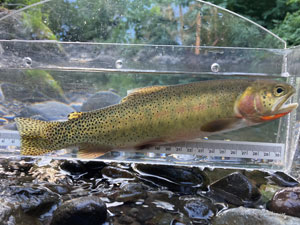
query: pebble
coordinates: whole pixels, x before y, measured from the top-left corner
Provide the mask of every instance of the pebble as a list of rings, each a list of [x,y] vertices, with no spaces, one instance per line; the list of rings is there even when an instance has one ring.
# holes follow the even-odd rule
[[[107,209],[105,204],[98,197],[94,196],[89,196],[87,197],[82,197],[74,199],[67,201],[60,205],[54,213],[53,218],[50,225],[89,225],[102,224],[106,220],[107,216]]]
[[[268,205],[268,209],[274,212],[280,213],[284,213],[291,216],[300,217],[300,187],[294,187],[290,188],[285,188],[276,192],[271,200]]]
[[[203,223],[208,222],[216,213],[216,208],[209,199],[196,197],[192,197],[192,198],[185,200],[185,202],[184,209],[190,219],[193,219],[194,222]]]
[[[256,202],[260,200],[261,195],[259,191],[255,185],[253,185],[251,181],[245,176],[238,172],[235,172],[217,181],[210,185],[210,188],[213,194],[217,195],[218,197],[222,198],[227,202],[234,205],[241,206],[251,206],[255,204]]]
[[[220,213],[215,217],[213,219],[211,224],[214,225],[256,225],[254,224],[261,225],[299,225],[300,223],[300,219],[294,217],[288,216],[281,214],[273,213],[267,210],[253,209],[241,207],[237,208],[235,208],[224,211]]]
[[[145,191],[145,189],[141,183],[123,183],[120,187],[121,190],[118,192],[118,196],[115,199],[116,201],[121,202],[135,202],[140,199],[145,199],[147,195]]]

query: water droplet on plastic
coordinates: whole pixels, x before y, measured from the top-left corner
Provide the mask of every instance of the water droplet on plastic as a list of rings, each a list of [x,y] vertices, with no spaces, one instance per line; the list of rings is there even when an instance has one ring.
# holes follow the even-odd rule
[[[217,63],[213,63],[211,66],[211,71],[216,73],[217,72],[221,71],[220,70],[220,65]]]
[[[32,59],[29,57],[25,57],[23,60],[26,67],[30,67],[32,64]]]
[[[123,65],[123,61],[120,59],[116,61],[115,64],[115,65],[117,69],[121,69]]]

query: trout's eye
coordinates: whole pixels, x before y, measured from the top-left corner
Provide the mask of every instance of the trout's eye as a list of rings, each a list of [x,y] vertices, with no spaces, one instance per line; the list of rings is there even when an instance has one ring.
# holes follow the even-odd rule
[[[274,89],[274,95],[277,96],[281,96],[285,94],[285,90],[284,87],[280,86],[276,86]]]

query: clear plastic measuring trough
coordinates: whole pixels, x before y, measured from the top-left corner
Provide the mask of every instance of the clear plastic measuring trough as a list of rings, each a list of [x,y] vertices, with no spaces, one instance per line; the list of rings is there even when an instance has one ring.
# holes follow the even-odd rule
[[[79,108],[81,103],[96,92],[114,89],[117,94],[123,97],[132,89],[145,86],[186,83],[210,79],[245,78],[266,78],[282,80],[294,85],[298,91],[291,101],[299,101],[300,80],[298,71],[300,67],[299,60],[300,48],[286,48],[286,42],[267,30],[243,17],[209,3],[201,1],[137,1],[125,0],[121,1],[97,0],[51,0],[43,1],[14,12],[3,12],[0,21],[0,56],[1,108],[2,112],[0,136],[0,148],[2,157],[18,156],[20,143],[18,133],[13,125],[13,118],[24,114],[24,110],[37,105],[41,102],[55,101]],[[143,151],[115,151],[93,160],[189,165],[198,166],[252,168],[288,171],[291,166],[299,135],[299,112],[295,111],[282,119],[266,124],[193,141],[165,146],[159,146]],[[76,149],[59,151],[44,157],[76,158]]]

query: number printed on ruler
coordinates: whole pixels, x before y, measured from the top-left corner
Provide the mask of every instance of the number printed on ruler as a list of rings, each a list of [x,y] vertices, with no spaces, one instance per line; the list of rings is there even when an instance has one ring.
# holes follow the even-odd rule
[[[165,145],[150,147],[142,151],[159,153],[180,154],[187,154],[203,156],[220,157],[246,158],[253,159],[262,159],[279,160],[283,160],[284,154],[284,149],[285,145],[276,143],[252,142],[223,141],[207,140],[200,140],[198,139],[196,140]]]

